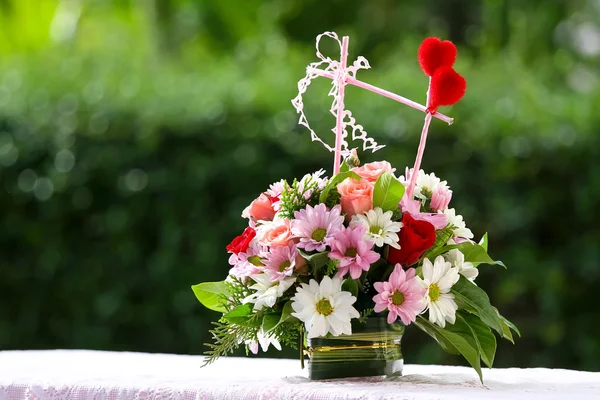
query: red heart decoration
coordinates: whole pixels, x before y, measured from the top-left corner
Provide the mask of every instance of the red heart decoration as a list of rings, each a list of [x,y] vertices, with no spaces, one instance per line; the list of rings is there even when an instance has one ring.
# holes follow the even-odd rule
[[[429,97],[429,102],[428,111],[434,114],[439,106],[448,106],[457,103],[464,95],[466,91],[466,80],[452,68],[447,66],[437,68],[431,79],[431,83]]]
[[[437,69],[444,66],[448,67],[452,67],[457,57],[457,50],[454,44],[449,40],[442,41],[438,38],[434,37],[428,37],[421,44],[418,51],[418,60],[422,69],[427,76],[433,76]]]

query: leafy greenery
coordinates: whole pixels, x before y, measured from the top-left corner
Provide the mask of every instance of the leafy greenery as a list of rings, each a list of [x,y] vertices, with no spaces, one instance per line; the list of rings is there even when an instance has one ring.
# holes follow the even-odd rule
[[[457,318],[455,324],[447,324],[445,328],[442,328],[437,325],[430,322],[422,316],[418,316],[415,325],[428,334],[437,341],[443,349],[453,354],[461,354],[476,371],[483,383],[480,360],[481,356],[477,342],[477,339],[473,336],[473,332],[463,319]]]
[[[490,303],[488,295],[480,288],[462,276],[461,276],[459,280],[452,288],[452,292],[459,309],[463,309],[481,318],[484,323],[494,329],[501,335],[503,334],[502,322],[497,312]]]
[[[321,193],[320,198],[320,202],[325,203],[330,199],[330,191],[335,190],[337,191],[336,186],[342,182],[346,179],[350,178],[358,180],[362,178],[354,172],[350,171],[344,171],[346,172],[341,172],[334,176],[329,180]]]
[[[367,308],[360,312],[359,322],[362,323],[366,323],[368,317],[374,313],[374,309],[372,308]]]
[[[192,289],[198,300],[207,308],[219,312],[226,312],[223,296],[228,294],[227,285],[225,282],[206,282],[191,286]]]
[[[404,194],[405,188],[403,184],[391,174],[387,172],[383,172],[376,181],[373,193],[373,206],[382,208],[383,211],[394,211],[398,209],[398,205]]]
[[[281,207],[280,214],[282,218],[293,219],[295,212],[304,209],[308,205],[316,205],[319,201],[321,193],[319,186],[319,182],[311,176],[300,181],[295,178],[291,186],[285,180],[284,184],[284,189],[280,197],[281,203]]]
[[[214,342],[204,344],[210,349],[205,352],[206,357],[203,366],[206,366],[212,363],[220,357],[231,353],[247,340],[257,340],[257,329],[248,326],[235,324],[222,320],[217,322],[213,322],[214,328],[209,331]]]

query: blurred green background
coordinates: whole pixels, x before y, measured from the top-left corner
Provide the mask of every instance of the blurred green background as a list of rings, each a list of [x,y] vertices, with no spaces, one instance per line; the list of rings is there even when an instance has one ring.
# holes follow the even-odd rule
[[[246,226],[240,211],[273,181],[299,176],[323,167],[331,172],[332,156],[296,125],[298,119],[290,103],[308,63],[314,61],[314,36],[329,29],[350,37],[350,60],[363,54],[374,68],[359,72],[358,78],[424,103],[427,80],[417,64],[416,53],[421,40],[430,34],[454,40],[460,49],[456,69],[468,79],[467,96],[457,106],[440,110],[456,118],[454,126],[433,121],[422,167],[448,180],[454,191],[453,203],[478,237],[489,231],[491,256],[504,261],[509,270],[482,265],[478,284],[488,291],[493,303],[521,328],[524,337],[515,344],[499,342],[496,366],[558,367],[600,371],[600,314],[597,301],[600,282],[600,2],[596,0],[427,0],[423,1],[159,0],[0,0],[0,349],[78,348],[197,354],[203,353],[210,322],[219,316],[198,304],[189,287],[198,282],[224,279],[228,269],[225,245]],[[400,170],[413,163],[424,114],[351,86],[346,91],[348,108],[375,139],[388,146],[377,154],[361,153],[362,161],[388,160]],[[462,363],[461,358],[449,356],[417,329],[409,329],[403,343],[406,363]],[[330,81],[315,81],[305,96],[307,115],[314,128],[326,136],[334,123],[327,96]],[[296,357],[295,350],[268,353],[268,357]],[[326,42],[324,50],[335,57],[335,48]]]

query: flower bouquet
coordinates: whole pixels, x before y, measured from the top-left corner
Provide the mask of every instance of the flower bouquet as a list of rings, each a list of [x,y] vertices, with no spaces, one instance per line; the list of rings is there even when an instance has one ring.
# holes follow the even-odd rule
[[[307,355],[310,379],[402,374],[401,338],[406,326],[413,325],[433,338],[447,352],[462,355],[481,377],[481,361],[491,368],[496,350],[496,339],[492,331],[513,342],[512,330],[519,331],[493,307],[485,291],[474,283],[480,264],[503,264],[491,259],[487,252],[487,234],[477,243],[461,216],[449,205],[453,194],[447,183],[432,173],[426,174],[420,167],[429,122],[434,117],[451,122],[450,118],[436,112],[439,106],[455,104],[465,92],[465,81],[451,68],[457,53],[454,44],[434,38],[425,39],[419,50],[419,63],[430,80],[426,108],[387,91],[384,95],[425,112],[426,118],[414,168],[404,168],[400,176],[388,161],[360,164],[357,154],[346,142],[350,126],[353,140],[363,140],[363,149],[376,150],[381,147],[354,120],[343,104],[343,87],[350,83],[378,93],[384,91],[355,79],[356,70],[369,67],[362,56],[350,67],[346,66],[348,38],[340,42],[335,34],[327,32],[317,38],[317,50],[320,38],[327,35],[340,43],[341,59],[336,62],[317,53],[321,61],[309,65],[306,77],[299,82],[300,93],[293,103],[301,115],[300,123],[310,129],[302,110],[302,93],[316,76],[332,78],[332,113],[337,116],[335,147],[330,147],[311,130],[313,138],[335,152],[334,173],[330,178],[321,170],[290,182],[283,180],[273,183],[241,213],[247,221],[246,229],[227,246],[231,268],[225,281],[200,283],[192,288],[199,301],[208,308],[223,314],[211,332],[214,338],[206,357],[206,364],[242,345],[254,354],[271,346],[280,350],[282,344],[299,349],[302,363]]]

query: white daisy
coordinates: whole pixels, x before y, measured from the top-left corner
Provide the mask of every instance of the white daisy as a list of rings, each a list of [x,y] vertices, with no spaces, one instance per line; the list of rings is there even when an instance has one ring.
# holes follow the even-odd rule
[[[471,230],[467,228],[462,216],[461,215],[457,215],[454,208],[444,210],[442,213],[447,216],[448,224],[454,226],[453,232],[455,237],[459,237],[468,239],[472,239],[474,236]]]
[[[282,296],[285,291],[295,282],[296,278],[294,277],[290,277],[272,282],[268,274],[257,274],[249,276],[256,283],[249,287],[257,292],[243,299],[243,303],[254,303],[254,310],[261,310],[264,306],[271,307],[274,305],[278,298]]]
[[[447,320],[450,324],[454,324],[458,307],[454,300],[454,296],[450,291],[451,287],[459,280],[459,273],[457,268],[455,268],[441,256],[437,256],[433,265],[429,259],[424,259],[422,268],[423,278],[419,278],[420,282],[427,291],[423,300],[429,311],[429,321],[435,323],[444,328]]]
[[[254,354],[258,354],[259,344],[263,352],[267,352],[269,345],[273,345],[277,350],[281,351],[281,345],[279,341],[275,337],[266,335],[261,327],[257,333],[257,341],[251,340],[246,340],[244,344],[248,345],[248,349]]]
[[[375,209],[367,211],[366,214],[355,214],[352,218],[350,224],[351,227],[361,224],[367,228],[364,239],[374,242],[376,246],[381,247],[385,244],[388,244],[393,247],[399,249],[400,247],[398,243],[399,239],[397,232],[399,232],[403,225],[401,222],[396,222],[392,221],[392,211],[388,211],[384,213],[380,207],[376,207]]]
[[[444,253],[444,258],[460,271],[458,272],[469,280],[474,281],[477,276],[478,276],[479,270],[474,267],[473,263],[464,261],[464,255],[461,251],[457,249],[454,249],[445,254]]]
[[[322,280],[320,284],[312,278],[308,284],[302,284],[292,299],[292,307],[295,312],[291,314],[305,323],[308,338],[313,338],[326,335],[328,333],[337,336],[342,334],[351,335],[351,324],[350,322],[352,318],[359,318],[359,313],[352,305],[356,302],[356,297],[352,296],[350,292],[342,291],[342,280],[336,277],[332,278],[325,276]]]
[[[447,181],[441,181],[434,173],[426,174],[423,170],[419,170],[414,190],[414,196],[422,200],[431,199],[433,193],[436,189],[440,188],[445,190],[449,190],[449,186],[447,185]],[[398,179],[406,186],[408,186],[410,179],[410,173],[412,173],[412,169],[406,168],[405,174]]]

